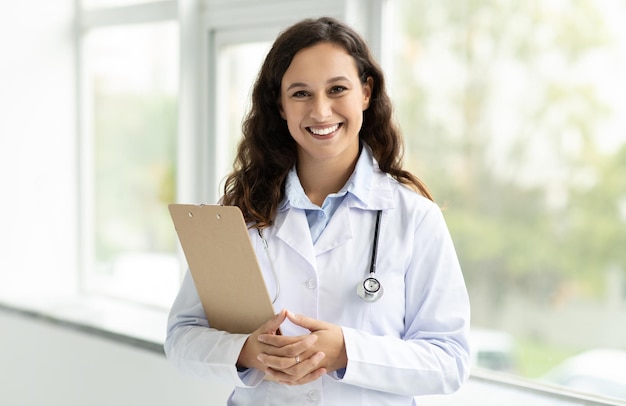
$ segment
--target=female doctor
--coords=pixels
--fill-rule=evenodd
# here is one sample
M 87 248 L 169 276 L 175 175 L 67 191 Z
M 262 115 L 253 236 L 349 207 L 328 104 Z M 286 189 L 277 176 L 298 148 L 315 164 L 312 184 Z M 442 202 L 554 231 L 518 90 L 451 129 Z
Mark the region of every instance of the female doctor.
M 193 282 L 188 272 L 170 312 L 165 349 L 168 358 L 184 373 L 210 379 L 220 378 L 234 385 L 229 405 L 357 404 L 362 405 L 413 405 L 417 395 L 450 393 L 458 389 L 468 376 L 468 353 L 469 302 L 460 266 L 440 209 L 434 204 L 425 184 L 401 167 L 402 138 L 392 122 L 392 107 L 385 90 L 383 75 L 360 36 L 345 24 L 330 18 L 300 21 L 280 34 L 266 58 L 253 90 L 251 110 L 246 119 L 233 173 L 227 178 L 222 204 L 239 206 L 250 227 L 249 233 L 277 314 L 251 334 L 234 334 L 210 328 Z

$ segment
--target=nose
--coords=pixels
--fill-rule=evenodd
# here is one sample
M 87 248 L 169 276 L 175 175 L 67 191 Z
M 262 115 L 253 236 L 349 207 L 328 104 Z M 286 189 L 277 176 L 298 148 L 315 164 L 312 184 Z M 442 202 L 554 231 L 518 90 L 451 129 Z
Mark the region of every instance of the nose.
M 328 118 L 332 116 L 332 101 L 325 95 L 321 95 L 314 98 L 312 102 L 311 110 L 310 115 L 314 120 L 319 121 L 323 121 Z

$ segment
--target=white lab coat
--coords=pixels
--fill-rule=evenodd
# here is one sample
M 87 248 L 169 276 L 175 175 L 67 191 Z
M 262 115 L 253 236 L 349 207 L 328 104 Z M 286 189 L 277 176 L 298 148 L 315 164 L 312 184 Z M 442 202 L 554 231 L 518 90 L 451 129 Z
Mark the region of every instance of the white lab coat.
M 276 312 L 284 309 L 342 326 L 348 361 L 344 376 L 332 373 L 306 385 L 288 386 L 265 380 L 263 372 L 252 369 L 239 373 L 234 365 L 248 335 L 230 334 L 209 328 L 192 280 L 188 272 L 171 311 L 165 348 L 167 357 L 185 374 L 230 382 L 236 386 L 229 400 L 230 405 L 285 405 L 308 404 L 339 405 L 413 405 L 417 395 L 449 393 L 458 389 L 469 374 L 469 300 L 454 247 L 440 210 L 435 204 L 380 172 L 373 161 L 374 176 L 365 202 L 348 193 L 316 243 L 312 243 L 305 212 L 285 204 L 280 208 L 274 225 L 264 231 L 270 252 L 266 252 L 255 229 L 249 231 L 271 297 L 274 293 L 276 281 L 267 256 L 272 258 L 280 284 L 280 293 L 274 305 Z M 356 288 L 369 272 L 376 212 L 382 209 L 376 276 L 386 291 L 379 301 L 368 304 L 357 295 Z M 284 335 L 300 335 L 306 332 L 287 321 L 281 328 Z

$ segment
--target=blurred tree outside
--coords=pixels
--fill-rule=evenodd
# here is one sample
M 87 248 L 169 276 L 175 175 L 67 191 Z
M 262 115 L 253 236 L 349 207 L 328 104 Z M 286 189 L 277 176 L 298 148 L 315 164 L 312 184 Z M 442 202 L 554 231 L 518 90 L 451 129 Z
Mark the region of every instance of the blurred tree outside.
M 612 344 L 600 333 L 582 332 L 583 319 L 574 327 L 567 318 L 553 319 L 561 310 L 578 304 L 589 310 L 590 323 L 613 316 L 606 312 L 607 270 L 611 268 L 623 284 L 626 258 L 626 127 L 614 133 L 605 131 L 606 122 L 626 115 L 626 106 L 613 104 L 605 95 L 607 81 L 620 81 L 619 69 L 609 69 L 619 51 L 619 39 L 606 21 L 608 7 L 626 17 L 626 5 L 614 0 L 600 2 L 584 0 L 574 2 L 493 0 L 399 1 L 393 95 L 407 147 L 405 159 L 410 169 L 427 182 L 444 211 L 462 264 L 472 300 L 473 325 L 506 330 L 525 340 L 542 340 L 550 347 L 562 345 L 575 349 Z M 618 148 L 604 148 L 608 138 Z M 626 327 L 620 327 L 619 337 L 626 337 Z M 626 293 L 623 289 L 620 301 L 623 307 Z M 625 319 L 612 325 L 626 326 Z

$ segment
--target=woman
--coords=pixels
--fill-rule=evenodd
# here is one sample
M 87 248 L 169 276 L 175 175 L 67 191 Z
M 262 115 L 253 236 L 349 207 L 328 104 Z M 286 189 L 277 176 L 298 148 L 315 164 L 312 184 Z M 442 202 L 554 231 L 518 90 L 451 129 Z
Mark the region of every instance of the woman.
M 280 34 L 266 58 L 253 90 L 251 110 L 245 121 L 234 170 L 226 182 L 222 204 L 239 206 L 250 226 L 250 234 L 269 292 L 278 292 L 273 307 L 281 310 L 252 334 L 233 334 L 212 329 L 207 322 L 191 277 L 187 274 L 171 311 L 165 348 L 167 356 L 184 372 L 203 377 L 224 379 L 235 385 L 229 405 L 337 404 L 412 405 L 416 395 L 452 393 L 468 378 L 469 301 L 458 260 L 442 215 L 424 184 L 401 167 L 402 139 L 392 120 L 392 105 L 385 91 L 383 75 L 363 40 L 351 28 L 332 18 L 301 21 Z

